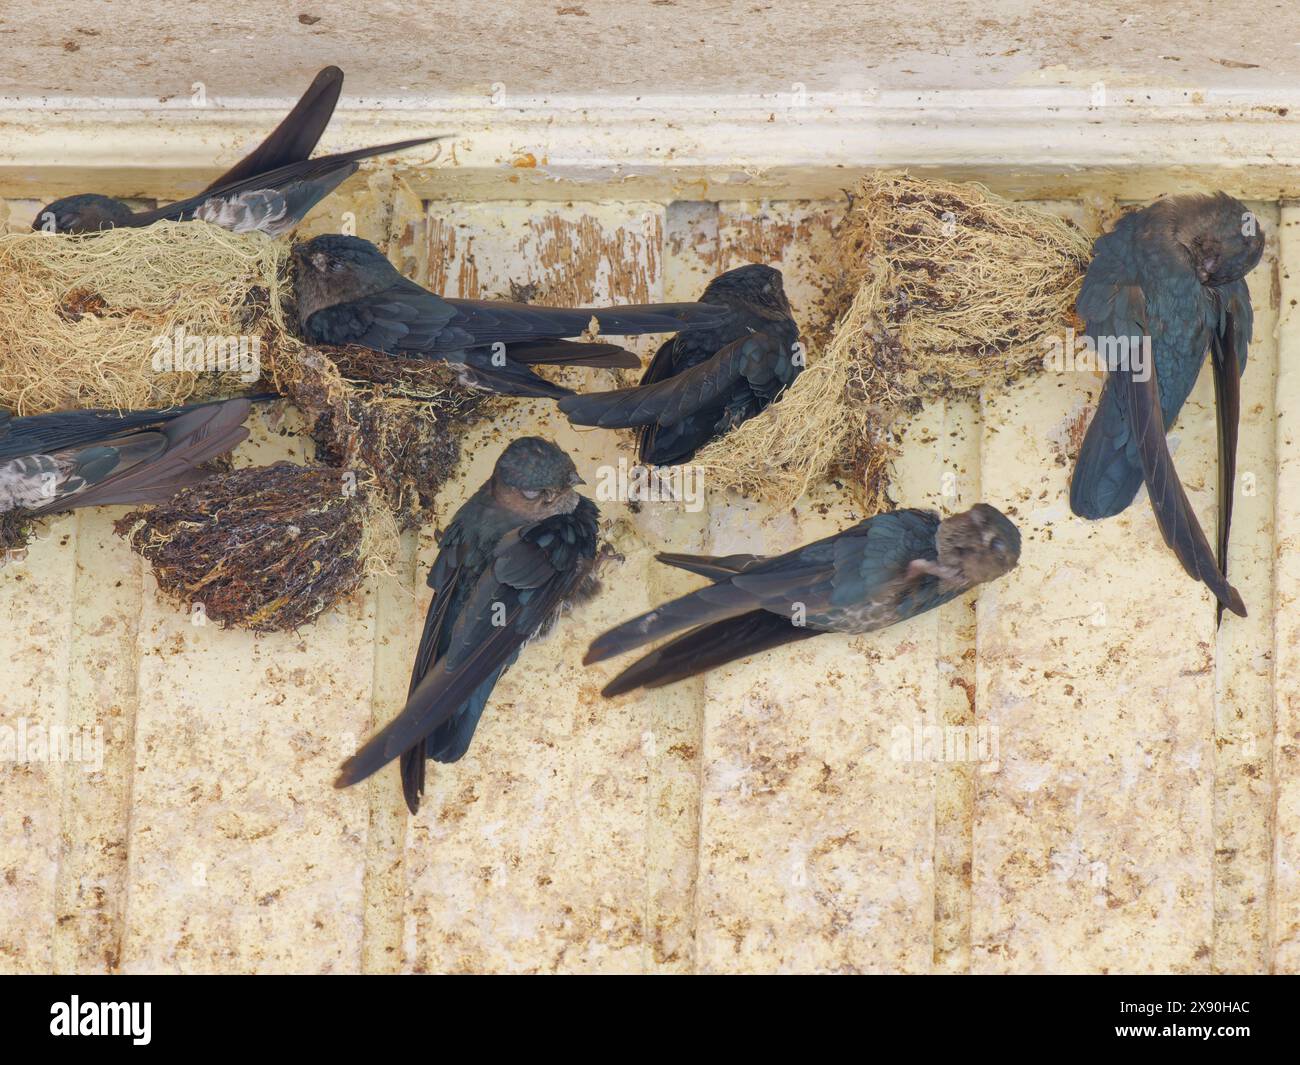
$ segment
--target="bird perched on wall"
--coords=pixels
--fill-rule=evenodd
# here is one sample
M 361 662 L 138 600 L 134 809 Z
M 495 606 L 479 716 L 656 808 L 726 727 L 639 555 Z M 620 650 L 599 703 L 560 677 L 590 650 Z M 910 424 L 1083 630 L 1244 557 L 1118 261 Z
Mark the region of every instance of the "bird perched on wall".
M 1160 531 L 1188 574 L 1206 584 L 1223 606 L 1244 617 L 1245 605 L 1225 576 L 1235 472 L 1241 377 L 1254 319 L 1245 276 L 1261 261 L 1265 239 L 1253 214 L 1240 202 L 1222 193 L 1211 196 L 1183 196 L 1160 201 L 1125 217 L 1098 240 L 1076 305 L 1089 337 L 1103 361 L 1107 352 L 1119 352 L 1148 336 L 1153 366 L 1108 365 L 1107 382 L 1075 464 L 1070 493 L 1071 510 L 1083 518 L 1098 519 L 1120 514 L 1132 501 L 1145 481 Z M 1174 469 L 1165 435 L 1194 386 L 1207 351 L 1212 351 L 1219 437 L 1219 518 L 1217 563 Z
M 726 308 L 729 313 L 713 326 L 677 335 L 661 345 L 637 387 L 565 397 L 558 404 L 573 424 L 617 428 L 639 427 L 638 456 L 642 464 L 671 465 L 686 462 L 705 444 L 763 411 L 802 371 L 804 360 L 797 327 L 784 292 L 780 271 L 755 263 L 723 273 L 709 283 L 699 301 Z
M 356 171 L 360 160 L 425 144 L 442 138 L 418 138 L 309 159 L 332 116 L 342 88 L 343 72 L 332 66 L 324 68 L 285 119 L 256 149 L 200 193 L 183 201 L 136 213 L 122 201 L 99 194 L 78 194 L 54 201 L 38 212 L 32 230 L 79 234 L 121 227 L 140 228 L 162 220 L 176 221 L 203 220 L 235 232 L 259 231 L 276 237 L 295 227 L 310 209 Z
M 573 394 L 572 390 L 548 381 L 528 368 L 537 365 L 575 365 L 589 367 L 635 367 L 641 364 L 634 354 L 610 344 L 573 342 L 562 338 L 581 336 L 595 319 L 602 334 L 631 335 L 712 327 L 728 313 L 724 307 L 700 303 L 657 304 L 591 309 L 564 309 L 498 301 L 466 300 L 440 297 L 402 276 L 373 244 L 356 237 L 331 234 L 294 246 L 294 282 L 300 331 L 308 342 L 341 345 L 355 344 L 393 355 L 441 360 L 456 367 L 464 384 L 511 396 L 559 398 Z
M 165 411 L 134 412 L 115 417 L 104 411 L 82 411 L 14 419 L 0 416 L 0 513 L 21 508 L 38 516 L 87 506 L 161 501 L 210 474 L 199 466 L 237 447 L 249 434 L 243 423 L 251 406 L 249 399 L 236 399 Z
M 498 459 L 491 477 L 457 512 L 445 532 L 427 582 L 434 591 L 416 656 L 408 699 L 403 711 L 342 766 L 336 787 L 357 783 L 399 756 L 405 799 L 414 814 L 424 789 L 426 760 L 454 762 L 464 755 L 495 684 L 529 640 L 548 627 L 567 606 L 593 596 L 599 513 L 596 506 L 573 489 L 581 480 L 570 458 L 552 442 L 533 436 L 513 441 Z
M 999 578 L 1017 565 L 1022 540 L 1016 526 L 996 508 L 980 503 L 965 512 L 942 519 L 935 512 L 910 508 L 879 514 L 839 533 L 778 556 L 735 555 L 719 557 L 661 553 L 659 560 L 711 579 L 713 583 L 615 627 L 593 641 L 583 661 L 593 664 L 677 632 L 686 631 L 625 669 L 602 690 L 609 697 L 643 687 L 659 687 L 778 646 L 830 632 L 860 634 L 884 628 L 938 607 L 979 584 Z

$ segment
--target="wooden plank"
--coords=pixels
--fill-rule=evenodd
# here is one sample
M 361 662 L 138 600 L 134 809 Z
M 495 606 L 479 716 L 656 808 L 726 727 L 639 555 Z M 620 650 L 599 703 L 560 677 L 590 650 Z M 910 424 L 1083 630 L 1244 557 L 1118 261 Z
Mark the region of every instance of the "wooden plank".
M 1246 603 L 1250 615 L 1244 619 L 1226 615 L 1217 637 L 1214 732 L 1214 911 L 1213 970 L 1224 973 L 1266 973 L 1270 968 L 1270 898 L 1272 891 L 1273 817 L 1274 664 L 1268 651 L 1275 643 L 1274 582 L 1277 433 L 1276 398 L 1278 375 L 1278 254 L 1279 212 L 1276 205 L 1250 204 L 1268 238 L 1264 259 L 1249 279 L 1255 322 L 1246 375 L 1242 379 L 1241 414 L 1229 574 Z
M 7 690 L 0 704 L 0 783 L 6 800 L 0 806 L 0 973 L 53 971 L 60 860 L 63 854 L 61 797 L 66 775 L 87 773 L 94 765 L 48 758 L 50 731 L 68 724 L 68 677 L 72 655 L 72 607 L 76 590 L 75 517 L 61 516 L 49 521 L 28 548 L 25 559 L 0 567 L 0 652 L 6 665 Z
M 935 766 L 927 761 L 895 758 L 896 727 L 910 737 L 914 725 L 933 724 L 946 679 L 939 663 L 943 619 L 934 614 L 885 632 L 858 638 L 827 636 L 718 669 L 706 678 L 697 951 L 701 971 L 927 971 L 933 962 Z M 832 204 L 772 203 L 721 207 L 721 268 L 759 260 L 781 267 L 796 316 L 805 327 L 823 308 L 820 257 L 840 208 Z M 788 510 L 775 511 L 738 498 L 714 499 L 710 514 L 711 551 L 778 553 L 848 526 L 860 518 L 847 493 L 827 487 Z M 945 464 L 961 450 L 961 433 L 940 404 L 922 415 L 911 431 L 944 443 L 911 451 L 900 462 L 897 493 L 904 503 L 935 506 L 940 500 Z
M 54 965 L 61 972 L 113 972 L 120 963 L 124 908 L 128 885 L 127 829 L 131 810 L 136 700 L 136 649 L 142 580 L 142 563 L 114 532 L 111 523 L 127 511 L 123 506 L 75 512 L 76 584 L 71 603 L 72 618 L 66 725 L 85 736 L 103 736 L 102 768 L 96 772 L 66 771 L 60 796 L 62 853 L 57 888 Z
M 340 760 L 367 728 L 373 676 L 374 611 L 368 590 L 320 616 L 307 631 L 263 636 L 191 622 L 191 615 L 161 598 L 148 574 L 139 625 L 139 697 L 129 849 L 130 879 L 122 969 L 129 972 L 352 972 L 360 968 L 362 891 L 367 813 L 364 791 L 331 788 Z M 236 455 L 240 465 L 301 455 L 301 445 L 268 432 L 258 411 L 249 420 L 255 438 Z
M 688 812 L 664 790 L 657 761 L 677 756 L 644 739 L 648 716 L 635 700 L 607 701 L 600 697 L 601 678 L 579 664 L 588 641 L 630 612 L 647 607 L 648 550 L 625 519 L 622 503 L 600 501 L 610 540 L 626 561 L 605 567 L 603 595 L 566 616 L 551 634 L 529 646 L 498 685 L 469 752 L 458 764 L 431 766 L 424 806 L 408 828 L 405 969 L 416 971 L 633 971 L 681 963 L 682 881 L 689 883 L 689 854 L 685 870 L 665 869 L 649 851 L 652 836 L 681 855 L 677 825 Z M 661 298 L 663 209 L 653 204 L 493 205 L 436 203 L 430 215 L 429 282 L 441 291 L 462 296 L 517 296 L 566 304 L 641 301 Z M 549 436 L 569 452 L 594 492 L 599 472 L 627 455 L 617 433 L 571 429 L 548 402 L 516 402 L 468 438 L 462 470 L 437 503 L 440 527 L 484 480 L 507 442 L 529 432 Z M 574 370 L 563 379 L 580 388 L 608 388 L 614 383 L 608 372 Z M 422 582 L 437 548 L 425 540 L 417 571 Z M 397 791 L 396 770 L 384 771 L 384 786 Z M 408 633 L 407 662 L 418 641 L 418 628 Z M 429 593 L 421 586 L 420 611 Z
M 1276 399 L 1276 493 L 1274 498 L 1275 544 L 1275 615 L 1273 709 L 1276 716 L 1271 746 L 1273 786 L 1272 818 L 1274 839 L 1272 896 L 1270 900 L 1270 969 L 1276 973 L 1300 974 L 1300 511 L 1295 502 L 1300 496 L 1300 315 L 1300 207 L 1284 206 L 1281 210 L 1278 280 L 1280 310 Z
M 1161 540 L 1144 494 L 1118 518 L 1084 523 L 1068 511 L 1068 484 L 1073 458 L 1102 382 L 1098 375 L 1048 373 L 986 397 L 982 465 L 985 499 L 1014 516 L 1025 538 L 1020 566 L 980 600 L 977 702 L 999 731 L 1000 770 L 977 777 L 973 878 L 972 967 L 975 972 L 1089 972 L 1208 971 L 1212 963 L 1214 878 L 1214 606 L 1206 589 L 1188 578 Z M 1213 529 L 1216 456 L 1212 387 L 1205 373 L 1170 436 L 1179 473 L 1204 527 Z

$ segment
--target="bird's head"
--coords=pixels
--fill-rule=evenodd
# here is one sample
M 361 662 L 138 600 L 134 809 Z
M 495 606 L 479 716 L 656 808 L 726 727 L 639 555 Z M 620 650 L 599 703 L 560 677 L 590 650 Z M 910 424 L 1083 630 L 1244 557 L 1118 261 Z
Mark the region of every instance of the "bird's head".
M 783 287 L 783 276 L 779 270 L 762 264 L 748 264 L 720 274 L 711 281 L 701 297 L 701 302 L 728 305 L 745 304 L 772 311 L 775 317 L 792 318 L 792 312 Z
M 78 194 L 54 201 L 41 209 L 32 223 L 32 231 L 71 234 L 93 233 L 129 224 L 133 213 L 127 205 L 113 198 L 97 194 Z
M 581 498 L 574 489 L 576 485 L 584 483 L 570 457 L 551 441 L 538 437 L 523 437 L 512 442 L 497 460 L 492 479 L 493 494 L 497 501 L 529 520 L 536 520 L 556 514 L 573 512 Z
M 937 536 L 939 563 L 959 575 L 961 584 L 974 585 L 1001 577 L 1017 565 L 1021 548 L 1021 535 L 1016 526 L 1001 512 L 988 504 L 980 503 L 965 512 L 942 519 Z
M 1187 252 L 1201 285 L 1216 287 L 1242 279 L 1257 265 L 1263 254 L 1265 239 L 1259 219 L 1239 201 L 1222 193 L 1213 196 L 1181 197 L 1170 203 L 1177 212 L 1177 239 Z
M 304 321 L 320 309 L 353 300 L 388 287 L 401 276 L 375 244 L 357 237 L 338 234 L 325 234 L 293 245 L 294 283 L 300 321 Z

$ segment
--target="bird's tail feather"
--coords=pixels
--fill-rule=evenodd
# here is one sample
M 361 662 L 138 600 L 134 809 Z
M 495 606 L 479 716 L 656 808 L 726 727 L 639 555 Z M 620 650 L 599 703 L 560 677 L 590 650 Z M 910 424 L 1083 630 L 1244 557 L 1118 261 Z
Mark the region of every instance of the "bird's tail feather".
M 726 307 L 698 302 L 635 305 L 575 310 L 574 314 L 588 320 L 592 317 L 596 318 L 602 335 L 638 335 L 648 333 L 672 333 L 719 325 L 730 313 Z
M 507 348 L 508 358 L 526 365 L 566 365 L 603 368 L 616 368 L 635 369 L 640 367 L 640 359 L 632 352 L 613 344 L 575 342 L 562 340 L 510 343 Z
M 763 556 L 748 554 L 737 554 L 726 556 L 713 556 L 666 552 L 661 552 L 655 557 L 662 563 L 713 579 L 721 579 L 741 572 L 750 565 L 762 560 Z
M 757 607 L 752 594 L 728 582 L 708 586 L 695 592 L 664 604 L 653 610 L 625 622 L 605 632 L 592 642 L 583 660 L 585 665 L 609 658 L 684 629 L 709 624 L 749 612 Z
M 764 610 L 757 610 L 694 629 L 676 638 L 642 658 L 615 677 L 602 691 L 603 696 L 612 697 L 639 688 L 658 688 L 708 671 L 731 662 L 792 642 L 820 634 L 820 630 L 792 625 L 790 619 Z
M 422 739 L 400 755 L 400 771 L 404 797 L 408 810 L 413 814 L 418 813 L 420 801 L 424 793 L 427 756 L 426 747 L 426 739 Z

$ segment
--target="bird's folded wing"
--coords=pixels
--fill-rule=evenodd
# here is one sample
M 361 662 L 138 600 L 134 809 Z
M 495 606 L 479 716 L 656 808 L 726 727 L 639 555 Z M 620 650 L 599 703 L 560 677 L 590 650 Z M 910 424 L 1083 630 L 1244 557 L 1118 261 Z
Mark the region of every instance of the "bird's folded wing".
M 719 320 L 727 313 L 725 308 L 699 303 L 636 305 L 607 308 L 562 308 L 498 301 L 461 300 L 448 298 L 446 302 L 457 312 L 450 325 L 473 337 L 476 344 L 509 343 L 533 339 L 575 337 L 584 333 L 595 318 L 601 335 L 636 335 L 661 332 L 676 332 L 690 325 L 710 324 Z
M 436 659 L 443 636 L 451 627 L 451 609 L 464 576 L 464 566 L 468 551 L 462 527 L 454 521 L 444 536 L 439 553 L 429 574 L 429 584 L 434 590 L 413 664 L 408 699 L 423 680 Z M 400 768 L 404 795 L 409 809 L 416 810 L 424 791 L 427 751 L 424 737 L 401 754 Z
M 199 468 L 202 464 L 234 449 L 249 435 L 243 424 L 251 405 L 246 398 L 202 406 L 166 424 L 161 431 L 167 442 L 164 450 L 155 458 L 141 462 L 90 487 L 76 497 L 76 506 L 153 502 L 166 499 L 182 488 L 201 480 L 209 474 Z M 38 513 L 46 513 L 60 509 L 57 502 L 42 508 Z
M 48 454 L 91 443 L 107 442 L 118 436 L 148 426 L 170 421 L 207 404 L 199 403 L 180 407 L 122 412 L 98 409 L 78 410 L 32 416 L 11 420 L 8 434 L 0 434 L 0 460 L 28 454 Z
M 581 515 L 559 515 L 525 527 L 504 538 L 497 547 L 491 566 L 480 576 L 453 625 L 446 653 L 435 661 L 411 693 L 404 710 L 343 765 L 335 785 L 341 787 L 361 781 L 409 749 L 454 715 L 479 686 L 503 668 L 573 590 L 583 575 L 581 559 L 594 553 L 594 506 L 587 504 L 589 511 Z
M 1218 488 L 1219 508 L 1216 555 L 1219 571 L 1226 581 L 1230 532 L 1236 488 L 1236 463 L 1240 410 L 1240 380 L 1245 368 L 1247 351 L 1253 327 L 1253 314 L 1248 289 L 1243 279 L 1219 291 L 1220 310 L 1219 321 L 1212 335 L 1211 353 L 1215 388 L 1219 470 Z M 1220 616 L 1224 605 L 1220 599 L 1218 612 Z
M 343 72 L 337 66 L 327 66 L 320 71 L 294 107 L 259 146 L 213 182 L 203 193 L 230 186 L 249 178 L 309 158 L 331 119 L 339 98 L 344 78 Z
M 282 204 L 288 210 L 291 204 L 298 217 L 354 172 L 358 161 L 375 155 L 395 152 L 440 139 L 436 136 L 407 140 L 294 162 L 271 171 L 259 172 L 235 182 L 216 185 L 193 197 L 137 214 L 130 220 L 133 227 L 143 227 L 160 220 L 181 221 L 192 219 L 213 200 L 223 200 L 238 205 L 246 200 L 250 209 L 259 201 L 255 194 L 261 193 L 269 204 Z
M 308 337 L 321 342 L 335 344 L 353 343 L 382 352 L 395 353 L 400 351 L 431 352 L 458 350 L 470 345 L 473 339 L 462 331 L 449 329 L 448 324 L 457 314 L 446 301 L 414 284 L 403 283 L 374 294 L 319 310 L 307 320 Z
M 788 623 L 831 606 L 839 568 L 847 565 L 845 578 L 861 585 L 865 557 L 870 557 L 865 547 L 870 525 L 882 516 L 875 517 L 848 530 L 781 555 L 755 559 L 738 573 L 724 569 L 713 583 L 620 624 L 595 639 L 584 656 L 584 664 L 596 663 L 679 631 L 713 623 L 761 609 L 782 617 Z M 845 546 L 851 541 L 857 548 Z M 696 571 L 708 568 L 702 564 Z
M 1140 464 L 1158 526 L 1163 538 L 1190 576 L 1205 583 L 1223 605 L 1237 614 L 1245 616 L 1245 608 L 1239 595 L 1224 579 L 1179 479 L 1168 446 L 1161 407 L 1157 367 L 1152 365 L 1147 373 L 1135 373 L 1132 368 L 1112 370 L 1107 383 L 1116 390 L 1116 397 L 1137 447 Z M 1148 321 L 1147 302 L 1141 289 L 1131 285 L 1117 295 L 1142 333 L 1152 332 L 1154 343 L 1161 343 L 1163 334 L 1160 321 Z
M 618 428 L 654 424 L 670 426 L 704 408 L 726 401 L 734 388 L 743 381 L 759 391 L 769 390 L 777 378 L 779 362 L 791 357 L 776 337 L 765 333 L 755 333 L 727 345 L 712 357 L 675 375 L 648 385 L 569 397 L 560 402 L 560 408 L 574 424 Z
M 516 342 L 509 347 L 510 360 L 528 365 L 572 365 L 588 367 L 632 369 L 640 368 L 640 358 L 633 352 L 612 344 L 578 342 L 560 339 Z

